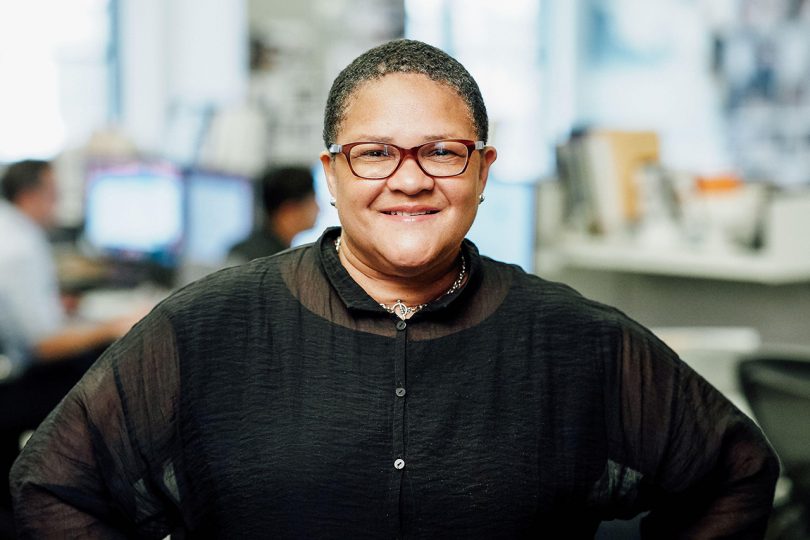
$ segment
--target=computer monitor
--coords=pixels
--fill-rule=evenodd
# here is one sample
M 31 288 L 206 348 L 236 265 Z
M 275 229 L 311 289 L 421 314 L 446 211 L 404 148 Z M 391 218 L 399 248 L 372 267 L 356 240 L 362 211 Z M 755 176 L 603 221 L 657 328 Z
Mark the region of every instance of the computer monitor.
M 215 267 L 224 263 L 232 246 L 249 235 L 254 226 L 256 201 L 253 181 L 247 177 L 202 170 L 189 170 L 185 176 L 187 203 L 186 239 L 183 260 L 189 264 Z
M 164 267 L 174 267 L 182 247 L 184 200 L 182 174 L 169 163 L 139 163 L 94 166 L 89 172 L 85 188 L 85 219 L 83 238 L 95 254 L 118 261 L 153 264 Z

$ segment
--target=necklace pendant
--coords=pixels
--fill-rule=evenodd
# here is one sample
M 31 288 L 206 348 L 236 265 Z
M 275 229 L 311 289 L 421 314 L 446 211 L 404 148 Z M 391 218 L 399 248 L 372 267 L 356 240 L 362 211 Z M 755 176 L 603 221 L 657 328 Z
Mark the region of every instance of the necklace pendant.
M 427 303 L 417 305 L 413 307 L 407 306 L 401 299 L 397 299 L 397 301 L 389 307 L 389 306 L 383 303 L 378 303 L 382 308 L 389 313 L 394 314 L 402 320 L 406 320 L 410 316 L 420 311 L 428 305 Z M 438 298 L 457 292 L 464 280 L 466 272 L 466 261 L 462 253 L 461 258 L 461 270 L 455 281 L 447 291 Z M 339 250 L 340 242 L 339 236 L 335 243 L 336 250 Z
M 390 307 L 397 316 L 403 320 L 405 320 L 410 312 L 414 311 L 406 305 L 400 300 L 398 300 Z

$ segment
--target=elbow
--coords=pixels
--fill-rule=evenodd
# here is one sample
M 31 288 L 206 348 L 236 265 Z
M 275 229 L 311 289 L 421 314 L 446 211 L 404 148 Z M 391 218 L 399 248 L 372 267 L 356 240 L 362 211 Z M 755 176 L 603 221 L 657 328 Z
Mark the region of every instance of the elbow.
M 776 486 L 781 473 L 780 459 L 764 438 L 753 446 L 749 446 L 744 453 L 738 457 L 736 471 L 731 474 L 731 483 L 736 486 L 743 498 L 748 500 L 747 506 L 752 510 L 758 508 L 769 514 L 773 504 Z
M 768 445 L 767 451 L 762 461 L 762 473 L 768 483 L 772 488 L 772 493 L 775 488 L 775 486 L 781 474 L 781 466 L 780 461 L 775 451 Z
M 35 498 L 38 488 L 36 483 L 31 474 L 33 468 L 29 461 L 24 449 L 10 469 L 9 478 L 9 486 L 11 498 L 14 506 L 17 511 L 31 506 L 31 499 Z M 15 516 L 19 514 L 15 510 Z
M 782 467 L 778 455 L 763 434 L 759 433 L 760 437 L 752 447 L 745 454 L 749 455 L 750 467 L 744 467 L 750 470 L 753 476 L 757 477 L 763 485 L 769 486 L 772 492 L 780 476 Z
M 13 506 L 14 523 L 16 532 L 19 538 L 35 538 L 36 534 L 32 529 L 28 519 L 29 512 L 38 506 L 37 502 L 40 498 L 40 488 L 30 479 L 25 471 L 25 466 L 19 458 L 14 464 L 11 470 L 9 477 L 10 492 Z

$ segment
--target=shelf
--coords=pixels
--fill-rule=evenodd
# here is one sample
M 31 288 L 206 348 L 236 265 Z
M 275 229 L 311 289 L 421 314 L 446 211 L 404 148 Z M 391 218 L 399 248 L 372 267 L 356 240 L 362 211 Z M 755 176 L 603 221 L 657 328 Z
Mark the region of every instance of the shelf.
M 555 272 L 565 268 L 575 268 L 630 273 L 662 275 L 746 282 L 773 285 L 810 282 L 810 253 L 804 258 L 788 259 L 765 253 L 733 252 L 725 251 L 711 252 L 685 248 L 652 248 L 587 239 L 576 239 L 540 249 L 537 255 L 536 266 L 539 274 L 550 271 Z

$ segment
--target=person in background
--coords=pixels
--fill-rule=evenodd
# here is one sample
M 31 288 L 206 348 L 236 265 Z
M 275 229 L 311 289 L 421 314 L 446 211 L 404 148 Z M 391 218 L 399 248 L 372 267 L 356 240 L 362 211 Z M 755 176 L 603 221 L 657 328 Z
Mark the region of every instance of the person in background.
M 68 319 L 62 302 L 55 264 L 46 231 L 54 226 L 58 193 L 53 169 L 49 162 L 38 160 L 25 160 L 9 166 L 0 179 L 0 324 L 0 356 L 5 379 L 0 386 L 0 481 L 0 537 L 9 537 L 11 501 L 8 486 L 8 472 L 19 451 L 20 437 L 37 426 L 80 378 L 105 347 L 127 332 L 144 313 L 146 309 L 133 309 L 132 315 L 100 323 L 73 324 Z
M 290 247 L 292 240 L 298 233 L 312 228 L 316 221 L 319 209 L 315 196 L 313 176 L 309 168 L 301 166 L 286 166 L 268 169 L 259 179 L 261 190 L 261 199 L 264 213 L 262 226 L 231 248 L 228 259 L 232 262 L 244 262 L 276 253 Z
M 10 309 L 5 307 L 0 298 L 0 382 L 17 374 L 21 366 L 25 365 L 27 355 L 19 331 L 14 328 L 13 320 L 10 316 Z
M 641 525 L 648 538 L 763 538 L 779 470 L 777 458 L 757 426 L 648 330 L 617 310 L 587 299 L 569 288 L 484 256 L 465 237 L 475 219 L 497 151 L 487 143 L 488 118 L 478 84 L 459 62 L 441 50 L 414 40 L 395 40 L 363 53 L 337 76 L 325 109 L 323 166 L 342 226 L 327 229 L 317 242 L 214 273 L 170 296 L 102 357 L 32 437 L 11 472 L 18 530 L 24 538 L 220 537 L 225 538 L 592 538 L 601 521 L 648 513 Z
M 70 324 L 67 320 L 61 299 L 55 264 L 46 231 L 54 226 L 58 193 L 54 173 L 49 162 L 38 160 L 25 160 L 9 166 L 0 180 L 2 195 L 0 202 L 0 302 L 8 312 L 7 316 L 20 334 L 16 337 L 24 343 L 32 362 L 52 362 L 76 357 L 107 345 L 125 333 L 146 312 L 137 310 L 131 315 L 100 323 Z M 23 364 L 15 369 L 25 369 Z

